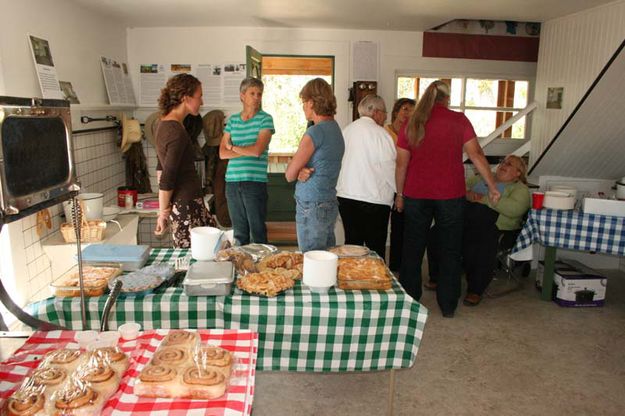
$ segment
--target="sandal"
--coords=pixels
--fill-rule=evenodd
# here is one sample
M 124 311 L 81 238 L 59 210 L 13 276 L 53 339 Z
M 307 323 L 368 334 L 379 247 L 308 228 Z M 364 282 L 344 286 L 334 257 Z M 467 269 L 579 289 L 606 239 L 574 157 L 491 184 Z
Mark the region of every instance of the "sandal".
M 473 306 L 477 306 L 481 301 L 482 297 L 479 295 L 471 293 L 467 293 L 463 301 L 463 305 L 471 307 Z

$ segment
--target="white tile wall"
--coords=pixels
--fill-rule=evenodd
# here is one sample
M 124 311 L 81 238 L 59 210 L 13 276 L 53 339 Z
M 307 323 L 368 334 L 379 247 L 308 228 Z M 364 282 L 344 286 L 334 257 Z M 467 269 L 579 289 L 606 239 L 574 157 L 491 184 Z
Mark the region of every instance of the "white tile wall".
M 117 201 L 117 188 L 125 183 L 125 164 L 117 143 L 119 139 L 117 130 L 107 130 L 103 131 L 74 134 L 73 139 L 77 173 L 83 192 L 96 192 L 104 194 L 104 205 L 115 205 Z M 28 293 L 23 294 L 25 298 L 33 300 L 43 299 L 50 295 L 48 286 L 52 279 L 52 274 L 49 260 L 42 248 L 42 241 L 52 234 L 59 232 L 60 224 L 64 221 L 62 205 L 49 208 L 52 220 L 52 226 L 49 230 L 45 228 L 41 235 L 37 234 L 36 214 L 20 220 L 21 224 L 23 241 L 12 241 L 12 248 L 25 250 L 25 257 L 28 283 L 27 288 Z

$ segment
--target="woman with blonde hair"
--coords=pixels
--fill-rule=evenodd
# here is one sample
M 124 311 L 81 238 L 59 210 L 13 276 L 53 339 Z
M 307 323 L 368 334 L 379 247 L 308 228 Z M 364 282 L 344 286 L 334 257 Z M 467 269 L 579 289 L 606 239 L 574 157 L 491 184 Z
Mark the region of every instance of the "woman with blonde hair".
M 422 294 L 421 281 L 421 265 L 427 242 L 428 231 L 434 219 L 437 227 L 437 239 L 440 245 L 440 273 L 437 289 L 437 301 L 444 317 L 450 318 L 454 316 L 460 294 L 462 266 L 462 240 L 465 191 L 463 152 L 466 152 L 486 183 L 489 197 L 495 204 L 500 195 L 472 125 L 464 114 L 449 110 L 450 88 L 445 82 L 438 80 L 430 84 L 426 89 L 406 127 L 399 135 L 396 171 L 397 195 L 395 203 L 398 210 L 405 212 L 404 243 L 400 273 L 400 283 L 415 300 L 419 300 Z
M 190 248 L 190 229 L 197 226 L 213 225 L 214 221 L 203 202 L 202 185 L 194 166 L 196 155 L 195 148 L 183 124 L 184 120 L 189 114 L 197 116 L 203 103 L 201 82 L 190 74 L 179 74 L 169 79 L 159 98 L 159 107 L 163 115 L 155 130 L 155 139 L 159 164 L 162 170 L 157 172 L 159 187 L 159 213 L 154 234 L 162 235 L 170 223 L 175 247 Z
M 304 113 L 308 121 L 315 122 L 306 131 L 293 158 L 289 163 L 285 175 L 288 182 L 297 181 L 295 194 L 296 204 L 296 221 L 298 245 L 301 251 L 324 249 L 335 245 L 334 227 L 338 214 L 338 204 L 336 196 L 336 187 L 345 148 L 342 132 L 334 117 L 336 113 L 336 100 L 331 86 L 322 78 L 315 78 L 307 83 L 300 92 Z

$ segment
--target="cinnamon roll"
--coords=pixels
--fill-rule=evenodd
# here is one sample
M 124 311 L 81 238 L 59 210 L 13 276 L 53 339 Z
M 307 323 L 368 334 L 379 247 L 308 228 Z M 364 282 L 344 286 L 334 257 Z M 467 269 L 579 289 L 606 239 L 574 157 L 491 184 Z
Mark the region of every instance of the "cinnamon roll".
M 157 383 L 169 381 L 173 380 L 177 374 L 176 370 L 172 368 L 159 365 L 152 364 L 145 367 L 142 371 L 139 377 L 141 381 L 149 383 Z
M 104 347 L 92 351 L 91 355 L 102 359 L 106 363 L 110 364 L 111 367 L 122 376 L 128 367 L 129 363 L 128 356 L 122 351 L 115 347 Z
M 4 406 L 5 412 L 1 413 L 10 416 L 32 416 L 40 414 L 44 414 L 42 410 L 45 403 L 45 397 L 41 389 L 40 390 L 34 389 L 19 389 L 12 396 L 8 398 Z
M 60 367 L 64 369 L 69 373 L 75 369 L 78 365 L 80 361 L 79 358 L 81 354 L 80 350 L 74 349 L 60 349 L 58 350 L 52 351 L 46 354 L 44 358 L 40 367 L 44 367 L 53 366 Z
M 95 386 L 99 383 L 105 382 L 113 377 L 115 373 L 110 366 L 99 366 L 95 367 L 91 366 L 84 370 L 84 372 L 81 376 L 82 379 L 91 383 Z
M 71 383 L 62 389 L 56 392 L 54 396 L 54 405 L 57 410 L 61 410 L 63 412 L 69 412 L 88 407 L 94 405 L 98 399 L 98 393 L 92 388 L 86 385 L 82 385 Z
M 65 380 L 67 376 L 67 372 L 63 369 L 59 367 L 44 367 L 35 370 L 31 376 L 35 384 L 44 385 L 47 387 L 59 385 Z
M 152 359 L 152 363 L 156 365 L 177 366 L 188 360 L 189 354 L 185 349 L 177 347 L 166 347 L 157 350 Z
M 228 351 L 222 348 L 213 346 L 209 346 L 205 347 L 202 347 L 198 349 L 194 357 L 195 361 L 198 365 L 206 366 L 227 367 L 231 365 L 232 361 L 232 354 Z
M 174 346 L 186 348 L 191 348 L 195 347 L 198 342 L 198 333 L 181 330 L 176 330 L 170 332 L 165 338 L 162 342 L 161 346 Z
M 193 366 L 186 369 L 183 374 L 183 381 L 188 384 L 200 385 L 207 386 L 215 385 L 220 383 L 224 383 L 225 379 L 223 374 L 221 372 L 208 368 L 204 368 L 197 366 Z
M 212 399 L 220 397 L 225 393 L 226 389 L 225 377 L 220 371 L 194 366 L 186 369 L 183 374 L 183 383 L 186 384 L 186 392 L 185 397 L 193 398 Z

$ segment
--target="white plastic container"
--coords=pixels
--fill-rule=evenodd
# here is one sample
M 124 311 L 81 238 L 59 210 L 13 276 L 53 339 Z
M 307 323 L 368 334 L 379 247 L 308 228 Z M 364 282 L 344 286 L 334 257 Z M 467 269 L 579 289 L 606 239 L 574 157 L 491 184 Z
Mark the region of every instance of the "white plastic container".
M 141 324 L 134 322 L 128 322 L 121 325 L 118 329 L 119 333 L 124 340 L 133 340 L 137 338 L 141 329 Z
M 219 247 L 224 234 L 222 230 L 212 227 L 195 227 L 190 230 L 191 246 L 191 254 L 194 259 L 200 261 L 209 261 L 214 259 Z
M 98 339 L 98 332 L 93 330 L 89 330 L 85 331 L 80 331 L 76 332 L 75 337 L 76 342 L 78 343 L 80 348 L 87 349 L 89 345 Z
M 328 291 L 330 287 L 336 285 L 337 279 L 338 256 L 328 251 L 318 250 L 314 250 L 304 253 L 303 274 L 303 282 L 311 291 L 319 293 L 324 293 Z
M 574 208 L 575 202 L 575 197 L 569 193 L 565 192 L 547 191 L 544 198 L 543 207 L 551 209 L 566 210 L 570 210 Z
M 234 268 L 232 262 L 199 261 L 191 264 L 183 281 L 183 286 L 185 294 L 189 296 L 209 296 L 230 295 L 234 279 Z

